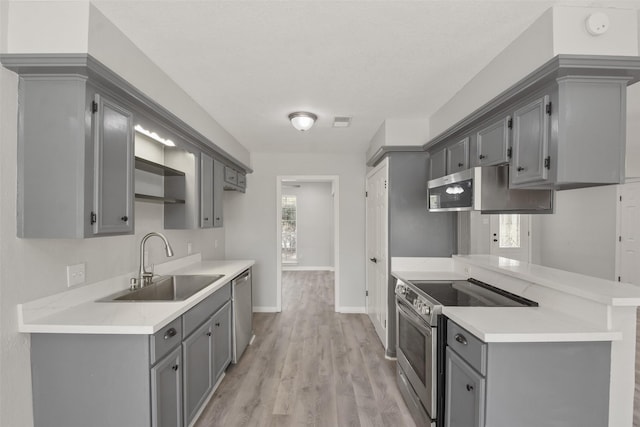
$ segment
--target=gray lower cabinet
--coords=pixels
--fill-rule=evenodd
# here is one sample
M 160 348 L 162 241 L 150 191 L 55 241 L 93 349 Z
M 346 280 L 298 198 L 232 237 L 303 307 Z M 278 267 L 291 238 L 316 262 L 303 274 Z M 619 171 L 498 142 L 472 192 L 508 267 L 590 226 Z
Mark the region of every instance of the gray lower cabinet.
M 182 360 L 179 347 L 178 347 L 151 369 L 151 397 L 152 427 L 173 427 L 182 425 L 182 404 L 181 400 L 182 396 Z
M 525 427 L 553 426 L 574 427 L 600 427 L 608 425 L 610 356 L 611 342 L 535 342 L 485 343 L 452 321 L 448 319 L 445 364 L 445 403 L 444 426 L 450 427 L 512 426 Z
M 124 426 L 181 427 L 191 424 L 231 360 L 231 285 L 227 284 L 152 335 L 31 334 L 31 357 L 34 423 L 35 427 L 120 427 Z
M 446 400 L 451 403 L 446 406 L 445 427 L 484 427 L 485 380 L 480 374 L 475 371 L 449 348 L 446 349 L 446 370 L 447 374 L 446 387 Z
M 508 155 L 509 141 L 509 125 L 512 121 L 510 116 L 506 116 L 494 121 L 476 132 L 475 145 L 476 143 L 476 152 L 475 165 L 480 166 L 487 166 L 498 165 L 508 163 L 509 159 Z
M 210 321 L 204 324 L 182 343 L 182 348 L 184 363 L 183 379 L 184 383 L 184 395 L 185 425 L 188 425 L 197 413 L 200 407 L 212 389 L 213 385 L 212 365 L 213 353 L 212 322 Z
M 230 363 L 232 358 L 232 346 L 231 303 L 228 303 L 223 307 L 212 317 L 213 344 L 213 370 L 214 379 L 218 379 Z
M 64 76 L 20 76 L 19 94 L 17 234 L 24 238 L 76 238 L 133 233 L 133 115 L 130 109 L 116 97 L 102 90 L 98 91 L 81 76 L 68 75 Z

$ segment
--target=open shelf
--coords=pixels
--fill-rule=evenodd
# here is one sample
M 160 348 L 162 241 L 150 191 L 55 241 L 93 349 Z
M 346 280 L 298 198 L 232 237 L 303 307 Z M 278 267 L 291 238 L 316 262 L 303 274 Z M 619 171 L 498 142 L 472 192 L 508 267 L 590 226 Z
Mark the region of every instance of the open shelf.
M 147 202 L 157 203 L 170 204 L 185 204 L 185 200 L 169 198 L 159 196 L 155 196 L 137 193 L 135 195 L 135 199 L 140 201 Z
M 143 171 L 162 176 L 185 176 L 184 172 L 159 164 L 139 157 L 135 157 L 135 168 Z

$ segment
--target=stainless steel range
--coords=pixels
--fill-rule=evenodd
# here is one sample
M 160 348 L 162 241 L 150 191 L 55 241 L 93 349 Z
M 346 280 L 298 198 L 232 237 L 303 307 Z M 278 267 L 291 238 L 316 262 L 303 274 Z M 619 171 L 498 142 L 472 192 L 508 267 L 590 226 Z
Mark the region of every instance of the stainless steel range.
M 397 315 L 397 340 L 398 380 L 401 392 L 418 426 L 441 426 L 440 412 L 443 404 L 444 368 L 443 357 L 445 338 L 444 327 L 437 327 L 441 320 L 443 306 L 521 307 L 538 305 L 534 302 L 472 278 L 467 280 L 439 281 L 408 281 L 398 280 L 395 288 Z

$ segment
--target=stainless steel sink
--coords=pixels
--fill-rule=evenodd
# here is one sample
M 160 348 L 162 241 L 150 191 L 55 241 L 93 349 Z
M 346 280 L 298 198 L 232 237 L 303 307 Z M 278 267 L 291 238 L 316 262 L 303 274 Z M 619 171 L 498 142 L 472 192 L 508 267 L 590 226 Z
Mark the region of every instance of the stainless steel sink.
M 224 276 L 225 275 L 173 275 L 171 276 L 161 276 L 153 280 L 151 284 L 139 289 L 122 291 L 99 300 L 101 302 L 155 302 L 180 301 L 185 300 Z

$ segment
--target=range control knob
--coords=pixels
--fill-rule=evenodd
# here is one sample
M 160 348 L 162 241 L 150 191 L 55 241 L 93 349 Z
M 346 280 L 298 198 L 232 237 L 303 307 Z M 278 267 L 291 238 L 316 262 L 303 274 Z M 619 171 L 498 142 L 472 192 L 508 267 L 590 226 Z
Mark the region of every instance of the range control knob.
M 427 305 L 423 305 L 420 309 L 421 314 L 426 315 L 430 315 L 431 313 L 431 307 Z
M 400 284 L 399 283 L 396 287 L 396 292 L 401 295 L 405 295 L 406 293 L 406 287 L 404 285 Z

